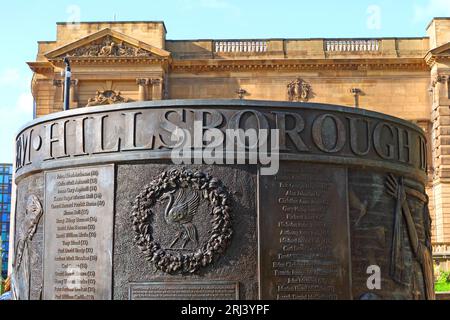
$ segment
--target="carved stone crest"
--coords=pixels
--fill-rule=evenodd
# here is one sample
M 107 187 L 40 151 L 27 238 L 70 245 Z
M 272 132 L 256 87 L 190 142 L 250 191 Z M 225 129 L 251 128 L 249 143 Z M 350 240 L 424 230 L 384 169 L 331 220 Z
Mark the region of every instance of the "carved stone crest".
M 141 48 L 132 46 L 125 42 L 113 39 L 110 35 L 102 39 L 98 40 L 80 48 L 78 48 L 67 54 L 70 57 L 152 57 L 152 53 Z
M 87 107 L 105 105 L 107 105 L 119 103 L 124 103 L 131 102 L 131 99 L 122 97 L 120 91 L 117 92 L 112 90 L 108 90 L 104 91 L 97 91 L 95 97 L 89 99 L 88 102 Z
M 219 180 L 202 172 L 183 169 L 175 169 L 164 172 L 156 178 L 136 197 L 132 215 L 133 224 L 136 234 L 135 241 L 144 254 L 147 260 L 152 262 L 157 269 L 170 274 L 179 273 L 193 273 L 213 263 L 227 248 L 231 240 L 232 234 L 231 202 L 229 193 Z M 163 229 L 168 230 L 169 226 L 175 227 L 177 231 L 174 235 L 169 235 L 170 242 L 165 246 L 155 240 L 153 235 L 155 215 L 163 215 Z M 205 200 L 209 213 L 210 229 L 203 233 L 207 235 L 204 240 L 199 242 L 199 231 L 194 218 L 199 215 L 203 215 L 199 209 L 200 202 Z M 157 203 L 164 204 L 165 209 L 160 212 L 154 212 Z M 191 249 L 186 249 L 187 245 L 191 245 Z
M 311 93 L 311 86 L 301 78 L 297 78 L 297 79 L 289 83 L 287 86 L 288 95 L 289 101 L 305 102 L 309 100 Z

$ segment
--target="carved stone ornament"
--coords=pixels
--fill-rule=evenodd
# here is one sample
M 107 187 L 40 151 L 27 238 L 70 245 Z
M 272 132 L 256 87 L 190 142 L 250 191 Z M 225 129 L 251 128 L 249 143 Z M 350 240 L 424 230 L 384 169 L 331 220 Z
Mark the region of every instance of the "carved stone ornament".
M 78 48 L 68 53 L 67 56 L 72 57 L 153 57 L 152 53 L 139 47 L 135 47 L 122 41 L 116 40 L 109 36 L 105 37 L 80 48 Z
M 136 197 L 132 215 L 133 225 L 136 233 L 135 242 L 144 254 L 147 260 L 152 262 L 157 269 L 170 274 L 180 273 L 185 274 L 194 273 L 200 269 L 209 265 L 225 252 L 232 238 L 231 198 L 226 189 L 218 179 L 213 178 L 207 174 L 184 169 L 172 169 L 161 174 L 155 179 Z M 169 247 L 165 248 L 153 238 L 153 225 L 155 214 L 164 214 L 164 220 L 167 225 L 175 225 L 180 231 L 174 235 Z M 197 210 L 202 199 L 209 202 L 211 228 L 207 233 L 207 240 L 202 243 L 198 243 L 199 235 L 194 220 L 194 216 L 203 214 Z M 153 208 L 157 202 L 168 201 L 165 212 L 153 213 Z M 197 247 L 193 250 L 185 250 L 187 243 L 191 243 Z M 180 249 L 173 249 L 176 243 L 183 245 Z
M 238 95 L 239 99 L 241 99 L 242 100 L 248 93 L 245 89 L 241 88 L 237 90 L 236 93 Z
M 287 85 L 289 101 L 305 102 L 309 100 L 311 93 L 311 86 L 301 78 L 297 78 L 297 79 L 293 81 Z
M 120 91 L 117 92 L 112 90 L 107 90 L 105 91 L 98 91 L 96 92 L 96 96 L 94 98 L 90 98 L 88 101 L 87 107 L 104 105 L 108 105 L 120 103 L 125 103 L 133 101 L 131 99 L 122 97 Z
M 435 75 L 432 79 L 431 83 L 431 87 L 434 88 L 439 83 L 443 84 L 447 81 L 448 77 L 444 75 Z

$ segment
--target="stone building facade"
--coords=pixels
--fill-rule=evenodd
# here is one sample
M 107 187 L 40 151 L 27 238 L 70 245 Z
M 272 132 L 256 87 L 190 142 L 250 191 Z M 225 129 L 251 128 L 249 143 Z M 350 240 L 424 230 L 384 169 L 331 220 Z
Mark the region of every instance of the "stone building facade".
M 433 222 L 433 236 L 436 258 L 444 258 L 450 251 L 450 18 L 436 18 L 427 26 L 427 36 L 416 38 L 345 39 L 180 40 L 167 40 L 164 22 L 88 22 L 75 25 L 58 22 L 56 41 L 40 41 L 36 61 L 28 63 L 33 72 L 32 91 L 35 101 L 35 113 L 37 117 L 63 110 L 63 57 L 69 57 L 72 65 L 71 99 L 70 108 L 76 108 L 125 102 L 170 99 L 242 99 L 288 101 L 303 101 L 336 104 L 386 113 L 418 124 L 426 133 L 429 139 L 429 182 L 428 191 Z

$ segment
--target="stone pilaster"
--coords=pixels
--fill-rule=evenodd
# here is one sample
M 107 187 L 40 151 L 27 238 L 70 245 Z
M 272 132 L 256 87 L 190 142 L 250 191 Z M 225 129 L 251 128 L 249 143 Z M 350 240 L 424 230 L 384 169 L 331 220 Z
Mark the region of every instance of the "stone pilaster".
M 69 104 L 71 109 L 74 108 L 78 108 L 78 80 L 76 79 L 72 80 L 71 79 L 70 94 L 70 104 Z
M 144 101 L 148 100 L 148 93 L 147 95 L 148 90 L 148 86 L 150 82 L 150 80 L 148 79 L 139 78 L 135 80 L 138 86 L 138 101 Z
M 430 24 L 427 30 L 429 38 L 429 51 L 425 59 L 428 64 L 431 68 L 431 87 L 432 99 L 431 118 L 433 125 L 432 136 L 433 174 L 433 200 L 435 216 L 435 234 L 434 241 L 439 243 L 446 242 L 450 242 L 450 95 L 449 91 L 450 61 L 448 58 L 448 45 L 450 38 L 450 19 L 436 18 Z
M 162 100 L 163 98 L 163 79 L 157 78 L 151 80 L 152 88 L 152 100 Z
M 54 79 L 53 81 L 54 93 L 54 108 L 56 108 L 55 112 L 56 111 L 61 111 L 62 109 L 63 101 L 64 97 L 63 86 L 64 88 L 63 80 L 58 79 Z
M 433 97 L 432 112 L 433 129 L 432 136 L 432 147 L 434 174 L 433 179 L 433 191 L 436 235 L 435 238 L 437 242 L 446 242 L 450 241 L 450 105 L 448 102 L 448 75 L 442 74 L 441 70 L 435 65 L 432 72 L 432 93 Z

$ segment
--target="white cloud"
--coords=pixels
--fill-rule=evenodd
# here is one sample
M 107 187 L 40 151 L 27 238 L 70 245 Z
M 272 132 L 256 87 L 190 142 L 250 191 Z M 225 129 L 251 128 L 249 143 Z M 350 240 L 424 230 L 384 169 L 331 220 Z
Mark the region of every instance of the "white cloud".
M 414 4 L 414 22 L 421 22 L 425 21 L 430 20 L 434 17 L 450 16 L 450 0 L 428 0 L 427 5 L 422 5 Z
M 29 115 L 33 116 L 33 96 L 29 93 L 23 93 L 21 94 L 20 94 L 17 100 L 16 107 L 16 111 L 18 112 L 22 112 Z
M 5 69 L 0 72 L 0 85 L 3 86 L 14 86 L 18 84 L 20 84 L 21 76 L 19 70 L 12 68 L 8 68 L 10 69 Z

